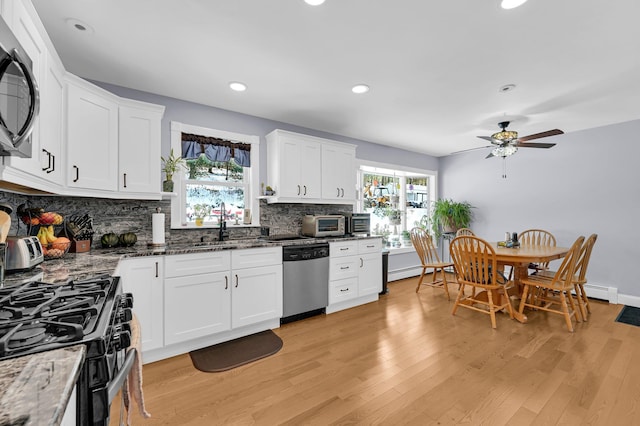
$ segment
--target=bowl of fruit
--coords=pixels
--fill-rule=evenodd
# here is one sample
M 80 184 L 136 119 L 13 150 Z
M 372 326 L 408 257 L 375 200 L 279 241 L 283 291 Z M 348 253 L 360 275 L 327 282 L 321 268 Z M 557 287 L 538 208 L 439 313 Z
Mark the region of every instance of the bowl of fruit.
M 63 236 L 55 236 L 53 225 L 45 226 L 41 225 L 39 230 L 37 236 L 42 246 L 44 258 L 47 259 L 58 259 L 63 257 L 68 252 L 72 242 L 67 238 Z

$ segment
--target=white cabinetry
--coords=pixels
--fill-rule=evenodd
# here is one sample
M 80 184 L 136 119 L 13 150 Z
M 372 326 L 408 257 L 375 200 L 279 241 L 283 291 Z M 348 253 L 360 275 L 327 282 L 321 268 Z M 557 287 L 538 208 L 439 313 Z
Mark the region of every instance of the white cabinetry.
M 118 165 L 119 169 L 118 188 L 120 192 L 131 193 L 141 193 L 156 194 L 160 193 L 161 170 L 160 163 L 161 151 L 160 147 L 161 133 L 161 121 L 165 107 L 136 101 L 121 99 L 119 103 L 119 138 Z
M 67 98 L 67 187 L 104 191 L 118 191 L 118 98 L 104 90 L 71 74 L 66 75 Z
M 152 362 L 239 337 L 278 327 L 282 311 L 282 247 L 274 247 L 231 250 L 124 259 L 119 263 L 116 273 L 122 277 L 124 290 L 134 294 L 134 311 L 141 324 L 143 358 L 145 363 Z
M 161 199 L 160 188 L 160 143 L 161 121 L 165 107 L 121 98 L 105 90 L 68 73 L 66 77 L 67 99 L 67 186 L 76 189 L 74 195 L 81 195 L 114 198 Z
M 365 303 L 377 300 L 379 293 L 382 289 L 382 242 L 380 238 L 372 238 L 360 240 L 352 240 L 330 243 L 329 304 L 326 311 L 330 313 L 349 308 Z
M 231 328 L 230 306 L 231 294 L 229 278 L 230 261 L 231 257 L 229 251 L 212 252 L 167 256 L 165 263 L 165 340 L 166 345 L 182 342 L 227 330 Z
M 280 201 L 299 202 L 319 200 L 321 196 L 321 144 L 312 137 L 280 130 L 275 130 L 266 136 L 268 147 L 268 183 L 276 192 L 276 196 Z
M 233 328 L 243 327 L 264 321 L 278 319 L 282 316 L 283 303 L 282 284 L 283 273 L 282 268 L 282 248 L 277 246 L 272 248 L 262 248 L 235 250 L 231 253 L 232 277 L 232 317 L 231 322 Z
M 31 158 L 5 157 L 2 179 L 20 185 L 51 192 L 59 192 L 64 182 L 64 170 L 62 150 L 64 114 L 64 68 L 55 51 L 49 50 L 38 26 L 39 22 L 33 16 L 36 11 L 29 11 L 33 7 L 28 3 L 17 1 L 3 3 L 3 17 L 9 24 L 26 53 L 32 61 L 32 71 L 39 89 L 40 97 L 39 116 L 35 123 L 30 139 L 32 154 Z
M 158 256 L 150 257 L 128 258 L 120 261 L 115 274 L 121 276 L 123 291 L 134 294 L 133 310 L 140 323 L 141 331 L 141 348 L 144 353 L 164 346 L 164 309 L 163 269 L 163 257 Z
M 348 203 L 355 201 L 356 174 L 355 165 L 355 146 L 332 143 L 323 143 L 322 148 L 322 197 L 323 201 L 332 200 Z

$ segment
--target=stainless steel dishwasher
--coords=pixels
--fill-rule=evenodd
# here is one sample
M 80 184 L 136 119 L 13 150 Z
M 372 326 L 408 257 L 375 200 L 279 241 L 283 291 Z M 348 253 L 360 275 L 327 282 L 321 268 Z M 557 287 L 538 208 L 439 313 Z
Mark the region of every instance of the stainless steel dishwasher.
M 329 243 L 318 243 L 316 244 L 283 246 L 283 317 L 280 323 L 286 323 L 324 313 L 328 302 L 329 264 Z

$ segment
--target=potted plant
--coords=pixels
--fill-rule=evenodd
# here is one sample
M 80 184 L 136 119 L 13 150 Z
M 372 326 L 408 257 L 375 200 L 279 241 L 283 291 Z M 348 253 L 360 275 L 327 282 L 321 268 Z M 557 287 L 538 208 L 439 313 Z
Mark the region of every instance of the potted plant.
M 204 218 L 209 215 L 211 210 L 209 206 L 205 204 L 197 204 L 193 206 L 196 226 L 202 226 L 204 222 Z
M 460 228 L 469 227 L 473 216 L 472 211 L 473 206 L 467 202 L 455 202 L 450 199 L 438 199 L 433 205 L 431 216 L 431 220 L 432 230 L 438 239 L 444 233 L 455 233 Z
M 164 171 L 166 178 L 163 182 L 162 188 L 164 192 L 173 192 L 173 188 L 174 184 L 172 179 L 174 174 L 181 168 L 186 168 L 186 161 L 180 156 L 176 157 L 172 148 L 170 154 L 167 158 L 161 157 L 163 164 L 162 170 Z

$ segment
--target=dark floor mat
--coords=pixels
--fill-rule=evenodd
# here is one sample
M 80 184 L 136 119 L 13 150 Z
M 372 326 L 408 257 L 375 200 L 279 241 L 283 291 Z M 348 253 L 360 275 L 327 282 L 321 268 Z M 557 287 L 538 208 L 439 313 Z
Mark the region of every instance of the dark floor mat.
M 628 306 L 624 306 L 615 321 L 636 326 L 640 326 L 640 308 Z
M 199 370 L 206 372 L 219 372 L 231 369 L 277 353 L 282 348 L 283 344 L 282 340 L 271 330 L 265 331 L 204 348 L 190 352 L 191 359 L 195 367 Z

